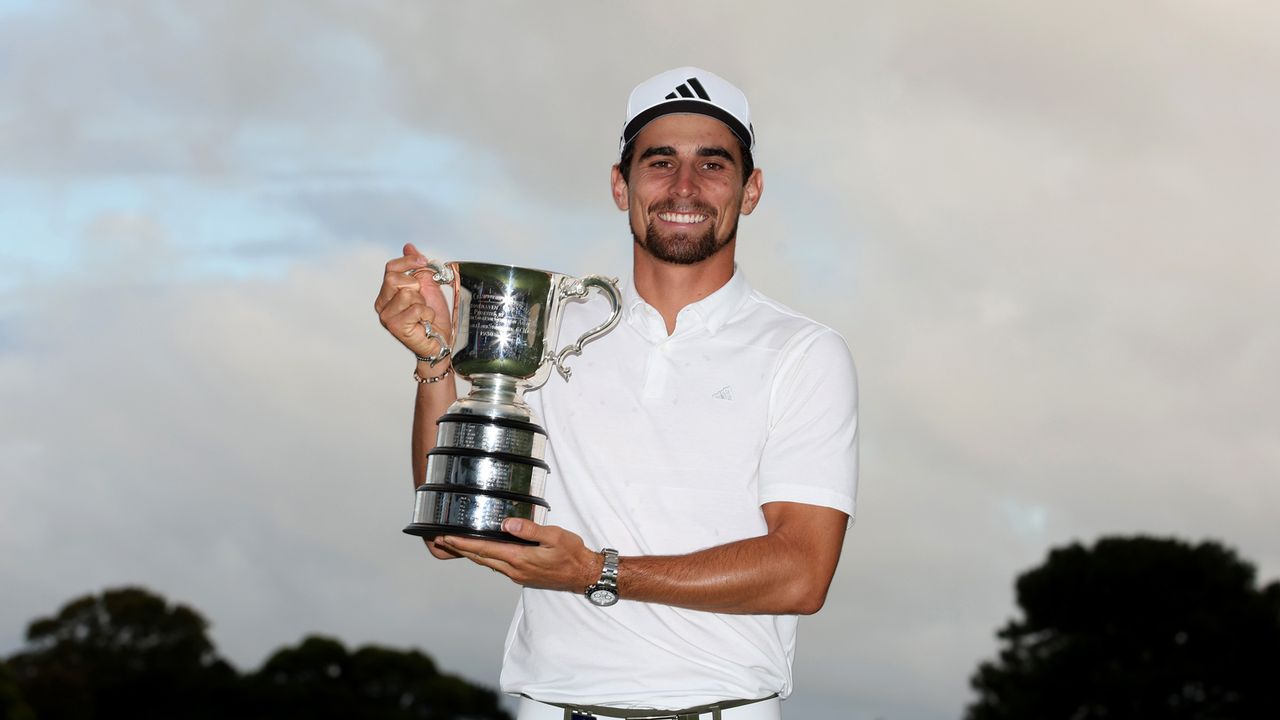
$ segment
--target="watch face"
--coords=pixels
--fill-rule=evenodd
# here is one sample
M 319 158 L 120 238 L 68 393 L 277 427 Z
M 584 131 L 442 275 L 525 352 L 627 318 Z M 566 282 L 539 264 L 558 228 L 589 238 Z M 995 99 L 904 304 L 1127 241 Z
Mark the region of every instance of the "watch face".
M 591 602 L 599 606 L 609 606 L 617 602 L 617 594 L 606 589 L 597 588 L 591 591 L 588 597 Z

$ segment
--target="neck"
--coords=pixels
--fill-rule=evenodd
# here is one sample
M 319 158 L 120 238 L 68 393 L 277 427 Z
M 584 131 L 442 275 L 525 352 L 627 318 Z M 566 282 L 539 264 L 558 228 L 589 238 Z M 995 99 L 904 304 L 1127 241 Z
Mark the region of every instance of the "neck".
M 677 315 L 681 309 L 708 296 L 721 288 L 731 279 L 734 269 L 734 251 L 735 239 L 710 258 L 698 263 L 687 265 L 676 264 L 657 260 L 637 245 L 633 252 L 633 273 L 635 288 L 640 297 L 659 312 L 664 320 L 668 334 L 674 332 Z

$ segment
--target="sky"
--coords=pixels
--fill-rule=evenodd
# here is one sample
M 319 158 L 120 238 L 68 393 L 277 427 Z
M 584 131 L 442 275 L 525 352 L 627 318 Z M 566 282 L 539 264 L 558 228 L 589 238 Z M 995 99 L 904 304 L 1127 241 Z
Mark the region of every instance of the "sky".
M 384 264 L 409 240 L 434 257 L 626 276 L 632 241 L 607 187 L 630 88 L 681 64 L 703 66 L 743 87 L 750 100 L 766 188 L 759 209 L 740 225 L 738 262 L 755 288 L 841 331 L 859 364 L 862 461 L 857 513 L 825 609 L 801 621 L 790 717 L 914 720 L 958 718 L 972 697 L 967 678 L 996 650 L 995 630 L 1016 614 L 1011 583 L 1058 545 L 1134 533 L 1223 542 L 1257 565 L 1261 581 L 1280 578 L 1279 362 L 1280 114 L 1280 8 L 1265 2 L 1021 3 L 863 0 L 806 4 L 541 2 L 0 2 L 0 548 L 0 656 L 21 649 L 26 623 L 85 593 L 137 583 L 203 612 L 219 650 L 245 672 L 309 633 L 427 651 L 446 669 L 494 687 L 516 586 L 466 563 L 436 563 L 402 529 L 412 510 L 408 443 L 413 361 L 380 327 L 372 307 Z

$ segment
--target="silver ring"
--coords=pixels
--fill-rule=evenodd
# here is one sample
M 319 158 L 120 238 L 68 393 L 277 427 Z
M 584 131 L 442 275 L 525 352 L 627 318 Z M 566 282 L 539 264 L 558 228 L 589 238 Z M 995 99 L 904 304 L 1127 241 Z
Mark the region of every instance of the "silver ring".
M 450 355 L 451 349 L 446 342 L 446 339 L 432 327 L 430 321 L 423 320 L 419 322 L 423 326 L 426 338 L 436 340 L 441 347 L 434 355 L 426 356 L 415 354 L 416 359 L 422 362 L 427 362 L 430 366 L 435 367 L 441 360 Z

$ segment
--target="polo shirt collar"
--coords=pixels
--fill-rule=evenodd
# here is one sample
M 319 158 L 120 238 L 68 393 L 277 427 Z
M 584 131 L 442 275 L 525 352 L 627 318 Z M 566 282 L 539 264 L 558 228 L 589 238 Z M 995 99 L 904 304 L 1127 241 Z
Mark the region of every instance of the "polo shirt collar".
M 708 296 L 683 308 L 678 321 L 678 329 L 684 329 L 686 323 L 695 322 L 713 335 L 732 318 L 751 290 L 744 274 L 735 262 L 733 275 L 727 283 Z M 649 327 L 655 319 L 661 326 L 661 316 L 636 292 L 633 277 L 623 286 L 623 312 L 628 322 L 638 329 Z

